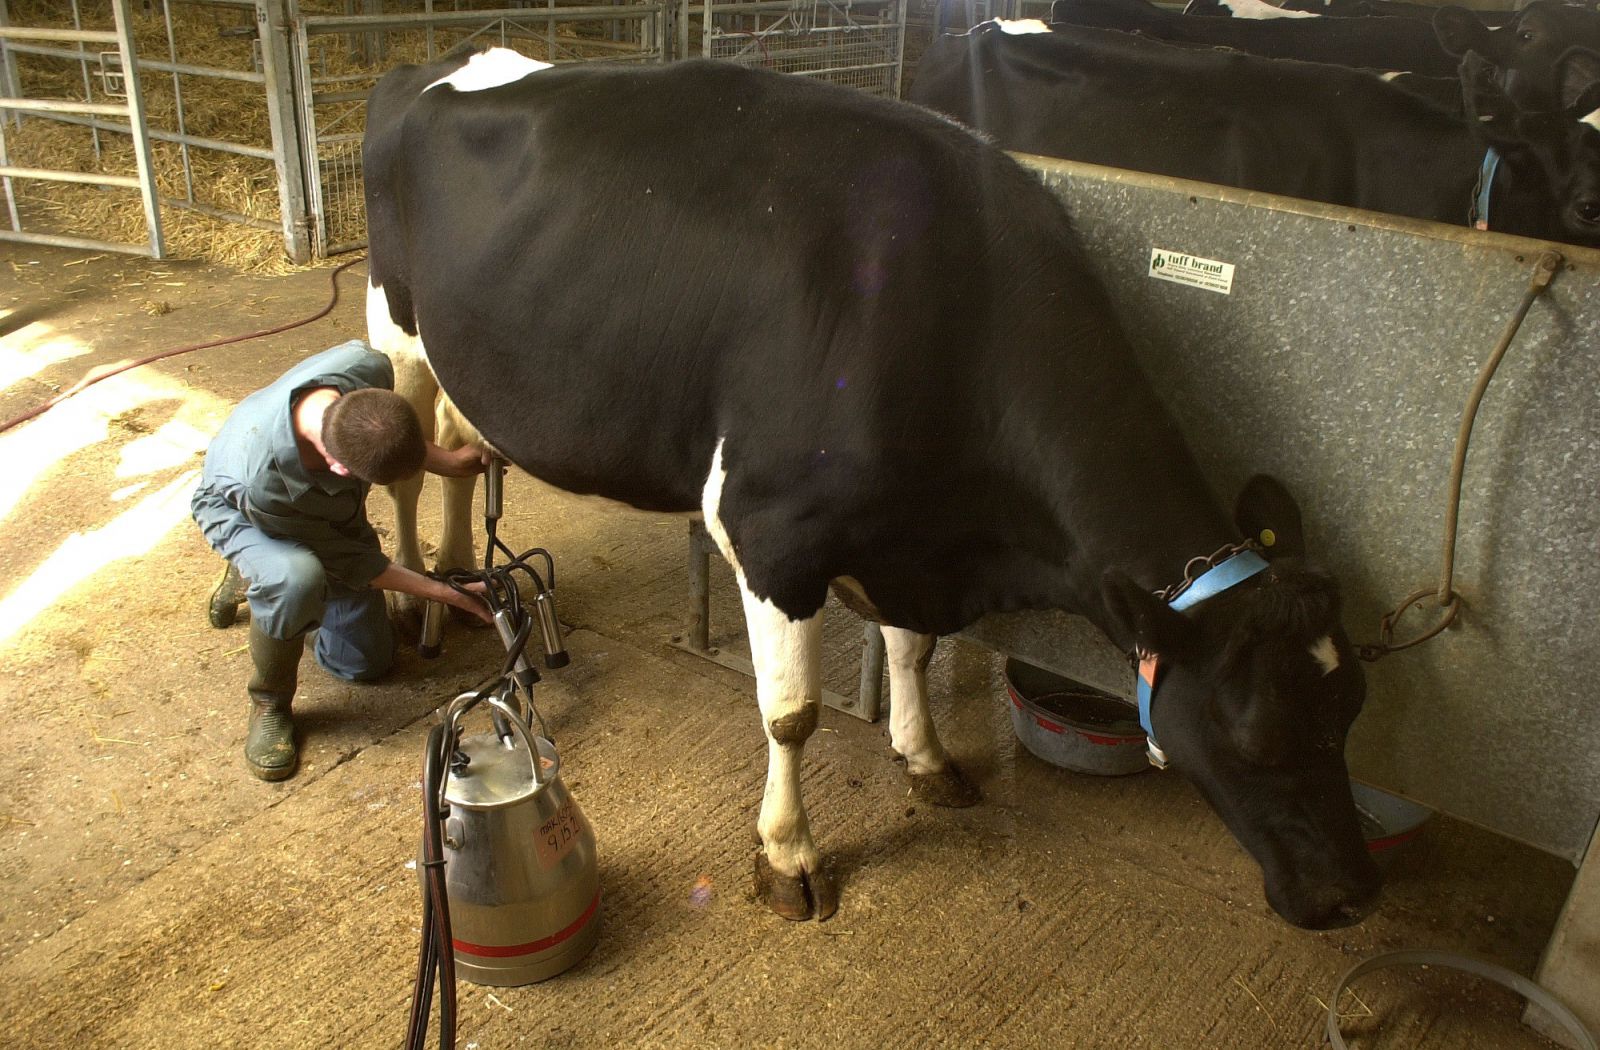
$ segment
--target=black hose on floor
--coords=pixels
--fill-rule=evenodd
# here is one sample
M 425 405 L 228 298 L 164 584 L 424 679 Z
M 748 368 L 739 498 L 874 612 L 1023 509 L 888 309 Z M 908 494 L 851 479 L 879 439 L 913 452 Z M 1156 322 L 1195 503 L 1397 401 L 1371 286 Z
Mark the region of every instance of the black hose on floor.
M 419 870 L 422 886 L 422 934 L 406 1043 L 407 1050 L 424 1050 L 436 977 L 439 991 L 439 1045 L 442 1050 L 452 1050 L 455 1044 L 456 1009 L 453 940 L 449 917 L 443 837 L 443 825 L 448 813 L 440 805 L 443 784 L 455 743 L 450 725 L 446 722 L 431 729 L 425 753 L 422 781 L 424 816 L 424 830 Z

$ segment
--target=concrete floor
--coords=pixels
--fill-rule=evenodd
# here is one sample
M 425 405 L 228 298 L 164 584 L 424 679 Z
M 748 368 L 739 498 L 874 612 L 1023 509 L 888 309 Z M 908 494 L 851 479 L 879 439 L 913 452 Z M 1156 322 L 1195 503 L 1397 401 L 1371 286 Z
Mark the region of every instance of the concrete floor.
M 686 609 L 685 525 L 679 520 L 612 512 L 513 475 L 503 535 L 514 549 L 543 544 L 556 554 L 573 664 L 547 676 L 539 694 L 574 792 L 600 837 L 604 927 L 592 957 L 556 980 L 516 990 L 462 988 L 461 1047 L 1288 1047 L 1319 1046 L 1327 995 L 1342 970 L 1378 950 L 1418 946 L 1479 953 L 1530 974 L 1573 875 L 1568 864 L 1442 817 L 1392 862 L 1382 908 L 1359 928 L 1314 934 L 1289 928 L 1264 905 L 1255 867 L 1180 777 L 1148 773 L 1113 781 L 1069 774 L 1037 762 L 1013 740 L 995 655 L 947 641 L 932 673 L 937 717 L 947 745 L 985 793 L 978 808 L 945 812 L 912 802 L 883 726 L 827 711 L 806 753 L 805 795 L 817 838 L 843 874 L 841 911 L 828 923 L 786 923 L 754 905 L 749 884 L 766 753 L 750 680 L 670 648 Z M 245 631 L 213 632 L 202 613 L 218 564 L 187 519 L 187 498 L 205 441 L 236 401 L 305 354 L 362 333 L 361 266 L 331 317 L 284 336 L 185 355 L 111 380 L 0 438 L 0 716 L 10 786 L 0 799 L 0 1011 L 18 1044 L 36 1047 L 383 1046 L 401 1041 L 418 936 L 415 872 L 421 748 L 435 707 L 487 674 L 500 649 L 487 632 L 453 629 L 437 662 L 407 654 L 389 682 L 352 687 L 305 665 L 298 709 L 304 753 L 300 775 L 276 787 L 251 780 L 243 770 Z M 327 298 L 327 270 L 261 279 L 205 267 L 0 245 L 0 417 L 11 418 L 95 365 L 283 322 L 314 311 Z M 1399 971 L 1366 977 L 1339 1007 L 1351 1046 L 1520 1048 L 1552 1045 L 1519 1025 L 1517 999 L 1443 972 Z M 842 612 L 830 627 L 829 688 L 854 690 L 858 626 Z M 721 643 L 737 646 L 737 599 L 717 565 L 713 628 Z M 389 521 L 386 499 L 373 498 L 374 521 Z

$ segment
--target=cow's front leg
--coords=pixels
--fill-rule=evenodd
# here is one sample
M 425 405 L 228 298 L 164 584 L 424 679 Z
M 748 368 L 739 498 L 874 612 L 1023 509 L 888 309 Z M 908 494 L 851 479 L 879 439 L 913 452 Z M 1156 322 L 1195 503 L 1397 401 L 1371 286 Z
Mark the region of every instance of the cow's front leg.
M 905 759 L 912 789 L 918 797 L 931 804 L 950 807 L 967 807 L 979 801 L 981 794 L 960 772 L 941 744 L 928 709 L 927 672 L 938 637 L 884 625 L 883 629 L 890 680 L 890 727 L 892 747 Z
M 768 742 L 769 768 L 757 826 L 763 846 L 756 858 L 755 886 L 758 897 L 771 909 L 788 919 L 827 918 L 837 909 L 837 889 L 813 841 L 801 796 L 801 773 L 804 744 L 816 729 L 820 705 L 820 612 L 805 620 L 792 620 L 768 601 L 753 596 L 740 572 L 739 576 L 756 676 L 759 705 Z

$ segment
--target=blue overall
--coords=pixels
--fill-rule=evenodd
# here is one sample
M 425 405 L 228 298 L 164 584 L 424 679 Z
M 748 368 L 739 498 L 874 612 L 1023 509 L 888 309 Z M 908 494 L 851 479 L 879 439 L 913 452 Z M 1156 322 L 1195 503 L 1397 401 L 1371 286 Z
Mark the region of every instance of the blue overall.
M 369 585 L 390 563 L 365 515 L 369 483 L 323 470 L 308 471 L 300 460 L 291 418 L 297 395 L 313 387 L 334 387 L 345 393 L 369 387 L 394 388 L 390 360 L 357 339 L 310 357 L 240 403 L 208 447 L 200 481 L 192 501 L 192 513 L 208 543 L 248 580 L 247 598 L 253 621 L 271 637 L 288 641 L 319 625 L 314 656 L 324 669 L 344 680 L 374 680 L 392 665 L 395 643 L 382 592 Z

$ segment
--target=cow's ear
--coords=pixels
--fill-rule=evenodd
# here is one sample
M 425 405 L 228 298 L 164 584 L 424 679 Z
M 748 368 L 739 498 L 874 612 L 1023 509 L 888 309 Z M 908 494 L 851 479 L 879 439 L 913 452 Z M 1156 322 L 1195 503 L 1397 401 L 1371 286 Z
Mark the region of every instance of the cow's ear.
M 1301 514 L 1296 502 L 1280 482 L 1267 475 L 1255 475 L 1245 485 L 1235 503 L 1235 523 L 1243 535 L 1261 544 L 1267 558 L 1303 558 L 1305 553 Z
M 1600 107 L 1600 53 L 1581 47 L 1573 47 L 1564 52 L 1557 64 L 1557 74 L 1562 108 L 1581 119 Z
M 1102 601 L 1110 617 L 1112 630 L 1120 643 L 1129 643 L 1140 653 L 1154 654 L 1181 661 L 1189 656 L 1194 646 L 1194 627 L 1183 615 L 1175 611 L 1149 591 L 1141 587 L 1123 572 L 1115 568 L 1106 570 L 1102 578 Z
M 1474 12 L 1458 6 L 1446 6 L 1436 11 L 1432 20 L 1434 31 L 1441 46 L 1447 53 L 1460 57 L 1471 51 L 1485 52 L 1492 46 L 1488 28 Z

